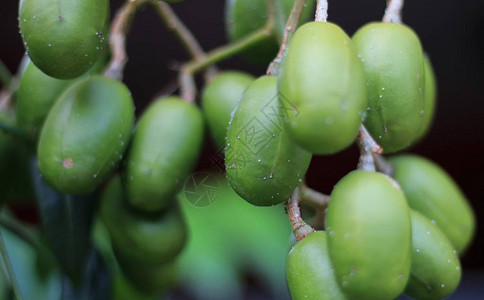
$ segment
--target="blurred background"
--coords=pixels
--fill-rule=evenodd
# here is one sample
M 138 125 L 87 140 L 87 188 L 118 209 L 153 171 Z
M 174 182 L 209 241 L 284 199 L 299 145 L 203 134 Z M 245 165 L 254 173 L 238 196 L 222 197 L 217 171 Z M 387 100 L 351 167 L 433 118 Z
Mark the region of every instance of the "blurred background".
M 476 0 L 451 1 L 447 0 L 407 1 L 403 10 L 403 21 L 416 31 L 433 64 L 438 84 L 438 105 L 434 125 L 427 137 L 408 151 L 428 157 L 439 164 L 452 175 L 469 199 L 479 220 L 484 216 L 483 196 L 484 166 L 484 98 L 483 94 L 484 76 L 484 41 L 481 36 L 484 31 L 484 2 Z M 175 299 L 191 299 L 200 294 L 212 299 L 283 299 L 288 297 L 284 276 L 284 260 L 289 249 L 290 231 L 283 207 L 255 208 L 247 205 L 227 188 L 222 180 L 216 184 L 221 188 L 212 209 L 185 206 L 193 238 L 181 259 L 183 280 L 169 297 Z M 124 81 L 132 92 L 138 113 L 164 88 L 176 79 L 177 67 L 189 58 L 171 33 L 167 31 L 152 9 L 146 9 L 137 16 L 128 39 L 127 47 L 129 58 L 125 71 Z M 199 40 L 206 51 L 227 42 L 224 20 L 224 0 L 199 1 L 186 0 L 173 5 L 174 9 Z M 336 182 L 356 166 L 358 158 L 357 147 L 352 147 L 334 156 L 314 156 L 307 178 L 308 186 L 328 194 Z M 367 22 L 380 20 L 385 8 L 386 0 L 359 0 L 333 1 L 329 0 L 329 21 L 339 24 L 350 35 Z M 0 3 L 0 58 L 13 73 L 25 53 L 17 26 L 18 1 L 5 0 Z M 472 245 L 463 259 L 464 281 L 454 299 L 469 299 L 468 288 L 484 281 L 483 224 L 478 221 L 478 230 Z M 244 70 L 257 76 L 265 73 L 266 66 L 252 64 L 239 56 L 218 64 L 220 69 Z M 222 172 L 217 165 L 217 149 L 208 140 L 197 172 Z M 31 207 L 17 208 L 17 214 L 35 223 L 35 212 Z M 228 211 L 237 211 L 238 218 L 229 219 L 217 218 Z M 111 0 L 112 16 L 123 1 Z M 247 243 L 239 246 L 235 241 Z

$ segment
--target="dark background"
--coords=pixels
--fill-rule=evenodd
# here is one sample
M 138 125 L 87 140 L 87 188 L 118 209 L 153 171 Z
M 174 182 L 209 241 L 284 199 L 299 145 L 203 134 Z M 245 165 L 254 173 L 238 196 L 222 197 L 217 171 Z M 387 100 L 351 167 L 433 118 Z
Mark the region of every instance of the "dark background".
M 481 36 L 484 31 L 484 2 L 476 0 L 458 1 L 442 0 L 428 1 L 406 1 L 402 19 L 417 32 L 426 51 L 432 60 L 438 83 L 438 108 L 433 128 L 427 138 L 410 150 L 430 158 L 439 164 L 451 174 L 469 198 L 479 220 L 483 217 L 482 190 L 484 186 L 484 107 L 482 89 L 484 84 L 482 71 L 484 67 L 484 44 Z M 176 79 L 176 67 L 188 58 L 183 49 L 171 33 L 166 30 L 151 8 L 138 14 L 128 39 L 128 54 L 130 59 L 125 70 L 125 82 L 131 90 L 140 113 L 145 105 L 165 86 Z M 186 0 L 172 6 L 198 39 L 205 50 L 209 50 L 227 42 L 223 20 L 224 0 Z M 351 35 L 364 23 L 381 19 L 385 6 L 385 0 L 348 0 L 344 1 L 329 1 L 329 21 L 339 24 Z M 328 194 L 336 181 L 356 166 L 358 154 L 355 146 L 337 155 L 314 157 L 307 179 L 309 185 Z M 2 0 L 0 6 L 0 59 L 14 72 L 24 52 L 17 26 L 17 0 Z M 484 265 L 483 248 L 483 226 L 480 222 L 474 242 L 463 260 L 464 267 L 482 269 Z M 237 57 L 219 64 L 221 69 L 238 69 L 248 71 L 255 75 L 263 75 L 266 66 L 253 65 Z M 208 141 L 199 168 L 208 168 L 212 166 L 210 157 L 214 155 L 215 150 Z M 111 1 L 112 15 L 123 1 Z

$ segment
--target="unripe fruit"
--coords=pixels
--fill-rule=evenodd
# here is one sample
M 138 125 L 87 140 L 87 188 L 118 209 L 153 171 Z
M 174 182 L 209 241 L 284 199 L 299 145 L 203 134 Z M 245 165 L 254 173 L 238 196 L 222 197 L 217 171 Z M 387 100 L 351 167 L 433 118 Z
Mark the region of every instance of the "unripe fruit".
M 333 268 L 330 261 L 327 248 L 327 234 L 323 231 L 319 231 L 308 234 L 302 241 L 297 242 L 289 254 L 286 266 L 286 272 L 287 280 L 292 299 L 297 300 L 307 299 L 308 300 L 342 300 L 346 299 L 339 286 L 336 280 Z
M 203 111 L 208 125 L 217 146 L 222 147 L 225 143 L 225 139 L 228 127 L 232 112 L 235 108 L 244 91 L 250 83 L 254 81 L 254 77 L 245 73 L 232 71 L 228 71 L 219 74 L 204 88 L 201 100 Z
M 168 97 L 156 101 L 150 106 L 141 118 L 134 133 L 128 156 L 128 162 L 125 181 L 129 203 L 138 209 L 144 211 L 158 211 L 170 205 L 180 186 L 190 174 L 197 163 L 203 141 L 204 127 L 202 112 L 194 105 L 184 101 L 178 97 Z
M 119 177 L 114 177 L 106 189 L 101 199 L 101 215 L 105 225 L 110 235 L 114 250 L 122 251 L 122 256 L 123 260 L 141 264 L 162 264 L 171 261 L 180 253 L 186 242 L 187 235 L 186 228 L 182 213 L 177 203 L 160 212 L 151 214 L 145 214 L 132 208 L 127 201 L 126 196 Z
M 288 134 L 301 146 L 307 150 L 317 154 L 328 154 L 337 152 L 347 147 L 354 141 L 361 123 L 364 109 L 366 105 L 365 79 L 361 63 L 358 59 L 355 48 L 351 40 L 339 26 L 330 23 L 320 22 L 313 22 L 300 27 L 296 32 L 290 42 L 287 55 L 283 61 L 279 82 L 279 100 L 288 112 L 288 120 L 286 126 Z
M 27 66 L 20 81 L 17 97 L 17 123 L 20 128 L 30 133 L 33 137 L 37 136 L 41 129 L 44 121 L 53 104 L 59 97 L 74 81 L 72 80 L 61 80 L 48 76 L 41 71 L 30 61 Z
M 434 117 L 436 109 L 437 95 L 437 87 L 435 75 L 430 59 L 425 54 L 424 59 L 425 92 L 424 103 L 424 107 L 423 122 L 421 130 L 418 136 L 419 139 L 427 134 L 432 124 Z
M 60 79 L 68 79 L 80 76 L 92 67 L 101 56 L 106 43 L 107 33 L 104 29 L 109 13 L 109 2 L 105 0 L 85 0 L 81 1 L 59 0 L 21 0 L 19 7 L 19 23 L 22 36 L 26 49 L 33 63 L 42 71 L 48 75 Z
M 289 138 L 284 130 L 280 106 L 277 97 L 277 78 L 264 76 L 252 82 L 246 90 L 235 111 L 228 129 L 225 157 L 226 172 L 228 181 L 232 188 L 243 198 L 250 203 L 263 206 L 274 205 L 287 200 L 304 176 L 311 160 L 311 154 L 298 146 Z
M 428 218 L 440 228 L 446 235 L 457 251 L 462 254 L 469 245 L 474 234 L 475 228 L 475 216 L 470 205 L 465 196 L 454 181 L 444 170 L 434 163 L 422 157 L 411 155 L 402 155 L 393 157 L 389 160 L 393 167 L 393 176 L 400 184 L 405 194 L 409 206 L 413 209 L 419 212 Z
M 369 299 L 373 300 L 384 299 L 393 299 L 403 292 L 409 276 L 410 267 L 411 231 L 409 214 L 404 195 L 394 180 L 383 174 L 364 171 L 353 171 L 338 182 L 331 194 L 326 220 L 328 236 L 328 244 L 329 254 L 340 286 L 349 299 Z
M 122 83 L 106 78 L 98 76 L 94 76 L 79 81 L 74 84 L 58 99 L 46 118 L 39 141 L 38 151 L 39 167 L 44 179 L 54 188 L 63 193 L 75 195 L 87 194 L 95 190 L 106 178 L 120 161 L 130 139 L 134 121 L 134 112 L 132 99 L 129 91 Z
M 422 127 L 424 112 L 424 69 L 422 48 L 418 36 L 407 26 L 400 24 L 374 22 L 364 26 L 358 30 L 352 38 L 356 46 L 366 73 L 368 106 L 365 124 L 370 133 L 383 148 L 385 153 L 392 153 L 405 148 L 415 142 Z
M 411 275 L 405 290 L 406 294 L 415 298 L 425 300 L 441 299 L 451 294 L 458 286 L 461 276 L 461 269 L 459 259 L 452 245 L 442 231 L 428 219 L 416 211 L 410 210 L 410 215 L 412 231 Z
M 267 0 L 227 0 L 225 10 L 225 24 L 229 40 L 233 42 L 239 40 L 260 29 L 266 25 L 268 16 L 267 11 Z M 259 42 L 248 50 L 243 52 L 243 56 L 249 60 L 258 63 L 267 63 L 276 56 L 278 49 L 278 45 L 277 40 L 281 41 L 289 14 L 294 3 L 294 0 L 274 0 L 275 21 L 275 28 L 272 35 Z M 306 6 L 303 10 L 300 23 L 307 21 L 312 15 L 314 5 L 314 1 L 308 1 Z

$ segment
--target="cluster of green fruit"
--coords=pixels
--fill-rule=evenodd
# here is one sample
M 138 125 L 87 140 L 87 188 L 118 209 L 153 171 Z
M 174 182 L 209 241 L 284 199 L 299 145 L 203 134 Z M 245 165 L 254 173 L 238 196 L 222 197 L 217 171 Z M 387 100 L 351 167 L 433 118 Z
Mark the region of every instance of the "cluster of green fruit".
M 129 90 L 123 83 L 101 76 L 107 66 L 109 55 L 105 45 L 109 22 L 109 1 L 41 1 L 23 0 L 19 8 L 19 23 L 23 40 L 30 60 L 21 77 L 17 98 L 15 126 L 25 133 L 34 146 L 43 180 L 60 193 L 77 196 L 95 193 L 109 178 L 113 177 L 101 197 L 101 216 L 109 232 L 116 257 L 126 276 L 142 290 L 151 292 L 162 289 L 172 284 L 174 269 L 173 261 L 186 244 L 187 234 L 185 220 L 175 198 L 184 181 L 193 170 L 197 162 L 203 141 L 204 123 L 201 111 L 194 105 L 174 96 L 156 100 L 148 107 L 135 126 L 134 104 Z M 121 175 L 112 175 L 119 166 Z

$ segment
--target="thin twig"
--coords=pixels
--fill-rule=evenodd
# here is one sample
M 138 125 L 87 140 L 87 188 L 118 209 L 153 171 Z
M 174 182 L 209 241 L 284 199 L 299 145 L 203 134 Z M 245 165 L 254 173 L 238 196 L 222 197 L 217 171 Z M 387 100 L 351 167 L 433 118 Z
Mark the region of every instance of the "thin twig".
M 11 91 L 12 91 L 14 90 L 14 86 L 12 84 L 13 76 L 11 72 L 9 70 L 0 59 L 0 82 L 3 86 Z
M 270 64 L 267 70 L 267 75 L 272 76 L 277 76 L 281 63 L 288 46 L 289 42 L 296 30 L 299 23 L 300 18 L 302 11 L 306 4 L 307 0 L 295 0 L 286 24 L 285 30 L 284 31 L 283 40 L 278 53 L 274 60 Z
M 328 8 L 328 1 L 326 0 L 318 0 L 317 3 L 316 11 L 315 16 L 315 21 L 318 22 L 327 22 L 328 12 L 327 14 Z
M 393 176 L 393 169 L 392 165 L 385 160 L 384 157 L 379 154 L 374 154 L 373 156 L 375 164 L 376 170 L 387 175 L 391 177 Z
M 104 74 L 107 77 L 119 80 L 123 79 L 123 71 L 128 59 L 126 52 L 126 36 L 131 27 L 131 24 L 138 8 L 150 0 L 127 0 L 117 12 L 111 25 L 109 37 L 109 41 L 112 52 L 112 58 Z
M 376 171 L 373 155 L 382 153 L 382 149 L 371 136 L 365 126 L 362 124 L 360 127 L 357 143 L 359 147 L 360 153 L 360 157 L 358 165 L 359 169 L 370 171 Z
M 13 268 L 3 236 L 3 234 L 0 228 L 0 250 L 7 272 L 9 278 L 15 294 L 17 300 L 22 300 L 23 298 L 20 287 Z
M 305 204 L 316 210 L 322 208 L 326 208 L 329 202 L 330 198 L 330 196 L 319 192 L 313 189 L 312 189 L 303 183 L 302 182 L 299 186 L 300 190 L 300 202 L 301 204 Z
M 403 6 L 404 2 L 404 0 L 387 0 L 387 7 L 385 11 L 385 13 L 383 17 L 383 22 L 389 22 L 399 24 L 401 23 L 401 10 Z
M 304 221 L 301 216 L 298 202 L 299 198 L 299 188 L 296 188 L 290 198 L 287 202 L 286 206 L 286 210 L 292 227 L 293 233 L 297 241 L 304 239 L 307 235 L 315 230 Z

